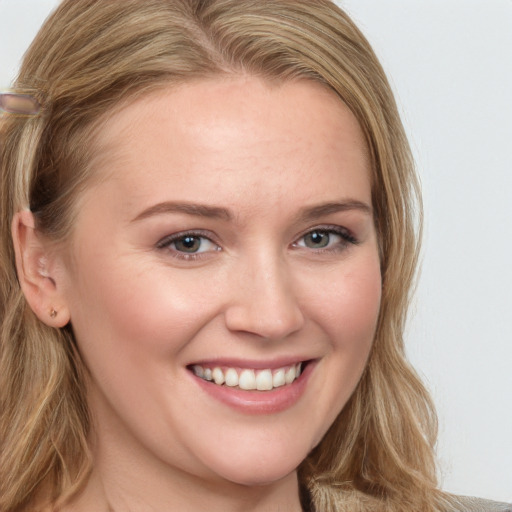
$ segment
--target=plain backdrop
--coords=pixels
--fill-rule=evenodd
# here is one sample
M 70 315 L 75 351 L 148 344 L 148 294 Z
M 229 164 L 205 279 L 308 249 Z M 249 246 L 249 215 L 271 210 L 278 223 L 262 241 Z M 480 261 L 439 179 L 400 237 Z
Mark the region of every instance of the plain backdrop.
M 440 435 L 438 447 L 441 480 L 445 490 L 512 502 L 512 105 L 512 0 L 338 0 L 339 5 L 347 10 L 369 39 L 388 73 L 412 144 L 423 186 L 425 206 L 425 231 L 422 272 L 407 336 L 409 356 L 434 396 L 440 419 Z M 24 51 L 57 0 L 0 0 L 0 88 L 8 88 Z

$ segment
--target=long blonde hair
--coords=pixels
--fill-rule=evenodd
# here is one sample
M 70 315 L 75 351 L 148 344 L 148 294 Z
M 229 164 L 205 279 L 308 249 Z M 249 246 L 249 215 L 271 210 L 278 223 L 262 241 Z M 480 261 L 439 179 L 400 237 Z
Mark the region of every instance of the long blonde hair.
M 367 41 L 344 12 L 327 0 L 65 0 L 42 28 L 27 53 L 14 88 L 36 90 L 44 110 L 37 116 L 26 118 L 4 115 L 0 122 L 2 176 L 0 270 L 1 359 L 0 364 L 1 440 L 0 509 L 4 512 L 24 510 L 45 499 L 54 504 L 62 503 L 85 484 L 91 463 L 86 440 L 90 426 L 82 382 L 83 365 L 77 356 L 71 328 L 51 329 L 38 320 L 27 305 L 17 281 L 10 230 L 13 213 L 30 207 L 43 234 L 62 242 L 72 230 L 77 195 L 87 186 L 89 154 L 96 128 L 121 102 L 159 87 L 226 73 L 246 73 L 274 80 L 307 79 L 318 81 L 335 91 L 356 116 L 366 136 L 373 167 L 373 204 L 378 235 L 383 281 L 382 305 L 374 344 L 368 365 L 357 389 L 321 443 L 299 467 L 300 482 L 318 512 L 341 511 L 442 511 L 446 498 L 437 488 L 433 451 L 436 434 L 436 420 L 428 394 L 405 359 L 402 336 L 418 257 L 418 234 L 421 224 L 421 204 L 410 151 L 386 76 Z

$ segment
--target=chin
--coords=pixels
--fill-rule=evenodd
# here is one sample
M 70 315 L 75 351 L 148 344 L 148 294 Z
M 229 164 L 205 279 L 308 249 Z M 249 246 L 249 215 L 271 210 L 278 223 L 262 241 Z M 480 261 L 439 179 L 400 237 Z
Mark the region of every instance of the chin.
M 279 461 L 272 457 L 255 461 L 242 461 L 243 455 L 237 461 L 223 461 L 222 466 L 216 468 L 210 467 L 214 472 L 224 480 L 243 486 L 262 486 L 269 485 L 282 480 L 294 473 L 304 458 L 298 457 L 291 459 L 282 456 Z
M 272 471 L 266 470 L 241 472 L 239 473 L 226 475 L 225 479 L 235 484 L 248 487 L 257 487 L 271 485 L 284 479 L 292 474 L 296 471 L 297 467 L 291 467 L 286 471 Z

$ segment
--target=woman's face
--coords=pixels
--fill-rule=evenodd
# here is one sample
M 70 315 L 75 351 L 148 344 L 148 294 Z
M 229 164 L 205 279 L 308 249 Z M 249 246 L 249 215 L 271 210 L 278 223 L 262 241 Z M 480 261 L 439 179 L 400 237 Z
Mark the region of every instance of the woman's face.
M 88 395 L 96 436 L 95 448 L 97 461 L 117 460 L 120 472 L 135 465 L 142 474 L 165 472 L 252 485 L 276 481 L 291 474 L 323 436 L 346 403 L 361 377 L 373 340 L 381 297 L 381 276 L 371 204 L 370 165 L 361 130 L 352 114 L 334 93 L 311 81 L 298 81 L 272 85 L 252 77 L 233 77 L 192 83 L 151 94 L 116 112 L 100 130 L 93 171 L 100 176 L 82 197 L 71 243 L 58 284 L 69 307 L 72 327 L 90 375 Z

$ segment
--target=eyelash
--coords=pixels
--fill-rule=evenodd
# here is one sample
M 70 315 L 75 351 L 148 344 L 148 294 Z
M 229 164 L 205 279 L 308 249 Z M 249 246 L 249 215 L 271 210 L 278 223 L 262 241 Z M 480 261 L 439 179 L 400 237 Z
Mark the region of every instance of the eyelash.
M 350 245 L 357 245 L 359 242 L 348 229 L 338 226 L 320 226 L 310 229 L 301 235 L 291 246 L 297 249 L 309 249 L 317 253 L 333 253 L 343 251 Z M 167 236 L 157 243 L 157 249 L 168 250 L 174 258 L 187 261 L 196 260 L 206 257 L 213 251 L 196 252 L 186 253 L 170 246 L 184 240 L 188 237 L 191 238 L 206 240 L 217 247 L 213 252 L 222 251 L 221 247 L 213 240 L 210 234 L 200 231 L 186 231 Z M 339 236 L 341 240 L 335 247 L 317 248 L 309 248 L 303 245 L 299 245 L 298 241 L 302 240 L 308 235 L 313 233 Z

